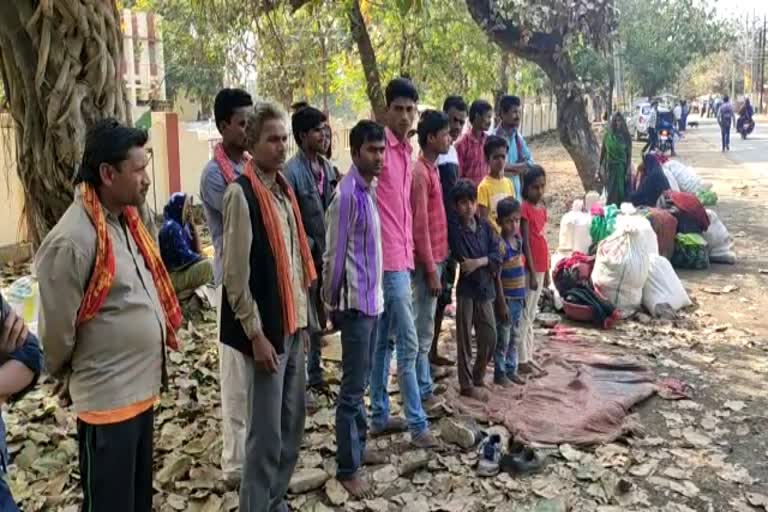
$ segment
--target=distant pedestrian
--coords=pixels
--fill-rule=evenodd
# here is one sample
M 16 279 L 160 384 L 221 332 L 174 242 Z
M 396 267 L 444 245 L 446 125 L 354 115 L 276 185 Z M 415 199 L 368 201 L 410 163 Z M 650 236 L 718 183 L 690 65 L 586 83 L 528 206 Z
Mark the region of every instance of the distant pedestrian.
M 720 106 L 717 112 L 717 118 L 721 131 L 722 151 L 725 152 L 730 150 L 730 133 L 734 112 L 729 96 L 725 95 L 723 99 L 723 102 Z
M 658 116 L 658 101 L 652 101 L 651 108 L 648 118 L 647 129 L 648 137 L 648 141 L 641 151 L 644 154 L 655 149 L 658 144 L 658 134 L 657 130 Z

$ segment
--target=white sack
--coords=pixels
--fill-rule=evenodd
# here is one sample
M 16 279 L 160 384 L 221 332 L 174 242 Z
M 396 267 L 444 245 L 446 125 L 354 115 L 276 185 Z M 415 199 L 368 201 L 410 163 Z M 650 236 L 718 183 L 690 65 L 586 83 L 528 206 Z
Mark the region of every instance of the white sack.
M 692 303 L 683 285 L 668 259 L 658 255 L 651 255 L 650 260 L 650 267 L 648 277 L 642 291 L 642 303 L 652 316 L 657 316 L 656 307 L 662 304 L 667 304 L 675 311 L 691 305 Z
M 659 255 L 658 238 L 649 221 L 646 217 L 637 215 L 617 215 L 615 232 L 620 232 L 626 230 L 630 230 L 637 231 L 638 240 L 641 246 L 649 255 L 654 254 Z
M 674 177 L 679 187 L 680 191 L 696 194 L 701 191 L 706 189 L 704 182 L 697 174 L 694 169 L 676 160 L 668 160 L 662 167 L 670 172 Z
M 592 282 L 608 301 L 616 307 L 623 310 L 634 310 L 640 307 L 642 300 L 642 290 L 649 273 L 650 261 L 650 256 L 641 240 L 642 236 L 636 226 L 626 226 L 623 230 L 619 230 L 598 244 L 595 266 L 592 275 Z

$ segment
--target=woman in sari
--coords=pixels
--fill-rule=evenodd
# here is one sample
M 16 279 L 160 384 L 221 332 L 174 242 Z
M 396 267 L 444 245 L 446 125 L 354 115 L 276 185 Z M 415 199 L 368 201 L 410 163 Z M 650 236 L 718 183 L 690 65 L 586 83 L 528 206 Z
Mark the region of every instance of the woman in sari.
M 618 206 L 625 201 L 629 193 L 631 179 L 630 175 L 632 144 L 632 140 L 625 119 L 621 113 L 614 113 L 610 125 L 606 130 L 603 140 L 600 162 L 601 177 L 605 186 L 607 199 L 605 204 L 613 204 Z
M 659 161 L 656 155 L 649 153 L 644 156 L 642 163 L 637 168 L 636 186 L 628 199 L 637 207 L 656 207 L 659 199 L 665 191 L 669 190 L 670 186 Z

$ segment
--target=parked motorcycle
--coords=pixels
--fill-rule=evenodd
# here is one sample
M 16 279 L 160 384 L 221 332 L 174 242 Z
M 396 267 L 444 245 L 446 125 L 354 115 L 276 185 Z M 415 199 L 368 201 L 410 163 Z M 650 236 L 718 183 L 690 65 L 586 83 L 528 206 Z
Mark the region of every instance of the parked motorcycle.
M 736 127 L 738 132 L 741 134 L 742 139 L 746 139 L 749 134 L 751 134 L 754 129 L 755 125 L 754 120 L 745 116 L 739 116 Z

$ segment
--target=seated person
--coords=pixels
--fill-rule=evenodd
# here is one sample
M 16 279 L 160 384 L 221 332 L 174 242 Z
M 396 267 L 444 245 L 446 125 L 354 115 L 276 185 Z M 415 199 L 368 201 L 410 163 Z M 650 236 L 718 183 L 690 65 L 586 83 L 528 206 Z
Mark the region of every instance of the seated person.
M 28 331 L 22 320 L 4 300 L 0 293 L 0 403 L 19 399 L 22 395 L 34 386 L 42 370 L 43 364 L 43 358 L 39 343 L 36 337 Z M 5 437 L 5 425 L 0 415 L 0 509 L 4 512 L 18 512 L 19 510 L 12 498 L 10 489 L 6 481 L 7 466 L 9 462 Z
M 192 203 L 192 196 L 182 193 L 174 193 L 164 209 L 164 221 L 159 233 L 159 243 L 162 259 L 168 271 L 177 295 L 185 295 L 212 281 L 213 277 L 213 267 L 210 259 L 204 258 L 201 254 L 200 240 L 195 227 L 190 220 Z
M 648 153 L 643 157 L 643 161 L 638 167 L 634 190 L 630 195 L 630 199 L 635 207 L 656 207 L 659 200 L 663 193 L 671 188 L 657 157 L 653 153 Z

